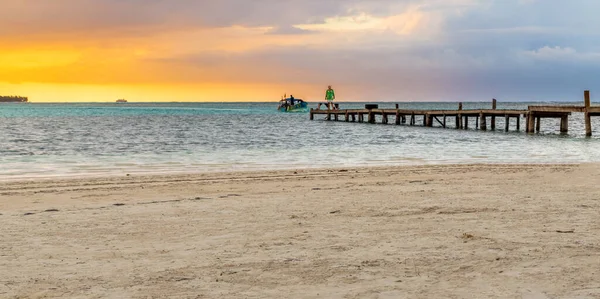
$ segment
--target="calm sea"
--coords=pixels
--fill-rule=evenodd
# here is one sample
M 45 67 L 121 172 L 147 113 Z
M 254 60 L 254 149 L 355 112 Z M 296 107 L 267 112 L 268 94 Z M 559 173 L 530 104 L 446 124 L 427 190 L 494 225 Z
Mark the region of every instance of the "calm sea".
M 377 125 L 322 121 L 322 116 L 311 122 L 307 114 L 286 114 L 276 112 L 276 103 L 135 103 L 31 104 L 0 104 L 0 180 L 39 177 L 150 173 L 200 172 L 376 165 L 399 165 L 465 163 L 545 163 L 600 162 L 600 137 L 585 139 L 582 115 L 574 114 L 570 120 L 570 135 L 561 135 L 558 131 L 558 120 L 543 120 L 541 134 L 527 135 L 522 132 L 503 133 L 503 118 L 497 120 L 497 132 L 488 132 L 387 125 Z M 457 103 L 401 103 L 401 108 L 438 109 L 456 109 Z M 527 104 L 499 103 L 498 108 L 526 108 Z M 491 103 L 466 103 L 464 109 L 489 107 Z M 364 103 L 341 103 L 341 108 L 364 108 Z M 380 108 L 392 108 L 395 104 L 381 103 Z M 600 130 L 600 119 L 595 119 L 593 126 Z

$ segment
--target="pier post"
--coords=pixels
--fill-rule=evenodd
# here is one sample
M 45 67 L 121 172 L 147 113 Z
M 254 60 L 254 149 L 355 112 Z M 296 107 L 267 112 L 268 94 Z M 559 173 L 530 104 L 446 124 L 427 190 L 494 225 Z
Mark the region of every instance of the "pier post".
M 585 123 L 586 137 L 591 137 L 592 135 L 591 119 L 589 111 L 590 109 L 591 103 L 590 96 L 590 92 L 591 91 L 587 90 L 584 92 L 585 112 L 584 116 L 585 118 Z
M 508 132 L 509 131 L 510 121 L 510 117 L 507 115 L 505 115 L 505 132 Z
M 352 121 L 352 122 L 356 122 L 356 115 L 354 114 L 351 115 Z
M 541 127 L 541 117 L 537 116 L 539 117 L 536 117 L 536 132 L 538 132 L 539 134 Z
M 385 114 L 385 112 L 382 112 L 382 123 L 384 124 L 388 124 L 388 116 L 389 115 Z
M 444 113 L 443 118 L 443 128 L 446 128 L 446 116 Z
M 477 130 L 479 127 L 479 117 L 475 117 L 475 129 Z
M 561 117 L 560 132 L 563 133 L 567 133 L 568 131 L 568 116 L 565 115 Z
M 468 123 L 469 119 L 468 116 L 465 116 L 464 119 L 464 129 L 467 130 L 468 130 Z
M 531 112 L 530 111 L 527 115 L 527 119 L 526 130 L 527 133 L 534 133 L 535 123 L 535 115 Z
M 311 108 L 310 111 L 310 120 L 314 120 L 314 116 L 313 111 L 315 109 Z
M 460 112 L 461 111 L 463 110 L 463 103 L 461 102 L 459 102 L 459 104 L 458 108 L 459 112 L 458 114 L 456 118 L 457 125 L 456 123 L 457 130 L 458 129 L 462 129 L 463 127 L 463 123 L 462 114 Z
M 375 116 L 373 112 L 371 111 L 373 110 L 369 110 L 368 117 L 368 122 L 371 123 L 375 123 Z
M 406 115 L 403 115 L 401 116 L 402 120 L 402 124 L 406 124 Z
M 485 115 L 482 113 L 480 113 L 480 129 L 484 131 L 487 130 L 487 127 Z
M 349 122 L 350 118 L 349 112 L 347 110 L 345 113 L 345 122 Z
M 358 122 L 361 123 L 363 122 L 363 114 L 361 113 L 357 113 Z
M 416 122 L 414 113 L 411 113 L 410 125 L 413 126 L 414 126 Z
M 491 130 L 494 131 L 496 127 L 496 118 L 495 116 L 491 116 Z M 497 100 L 495 99 L 493 99 L 492 104 L 492 109 L 495 110 L 496 110 L 497 106 Z
M 516 130 L 519 131 L 520 131 L 520 120 L 521 116 L 520 115 L 516 117 Z
M 401 123 L 401 117 L 399 112 L 397 109 L 396 114 L 396 118 L 395 123 L 396 125 L 400 125 Z M 398 104 L 395 105 L 398 106 Z
M 338 114 L 336 113 L 335 112 L 334 117 L 335 121 L 338 121 Z

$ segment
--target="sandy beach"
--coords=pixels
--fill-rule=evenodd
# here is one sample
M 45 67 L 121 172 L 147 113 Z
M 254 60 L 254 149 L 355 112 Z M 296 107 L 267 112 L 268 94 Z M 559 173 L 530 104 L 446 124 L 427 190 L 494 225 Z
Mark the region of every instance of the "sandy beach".
M 203 174 L 163 176 L 124 176 L 108 178 L 0 182 L 0 298 L 600 298 L 600 165 L 580 165 L 480 165 L 339 169 Z

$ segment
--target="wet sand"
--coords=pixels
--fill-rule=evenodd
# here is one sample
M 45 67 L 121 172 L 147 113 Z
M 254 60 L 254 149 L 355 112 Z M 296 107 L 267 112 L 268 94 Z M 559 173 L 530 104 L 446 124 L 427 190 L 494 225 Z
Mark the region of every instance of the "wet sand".
M 600 298 L 600 165 L 477 165 L 342 169 L 164 176 L 138 176 L 86 179 L 29 181 L 0 183 L 0 298 Z

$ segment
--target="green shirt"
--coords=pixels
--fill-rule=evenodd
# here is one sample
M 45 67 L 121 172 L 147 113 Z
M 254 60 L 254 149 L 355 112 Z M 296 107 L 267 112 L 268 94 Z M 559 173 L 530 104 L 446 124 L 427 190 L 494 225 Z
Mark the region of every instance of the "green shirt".
M 326 100 L 331 101 L 335 99 L 335 94 L 333 89 L 328 89 L 326 92 Z

